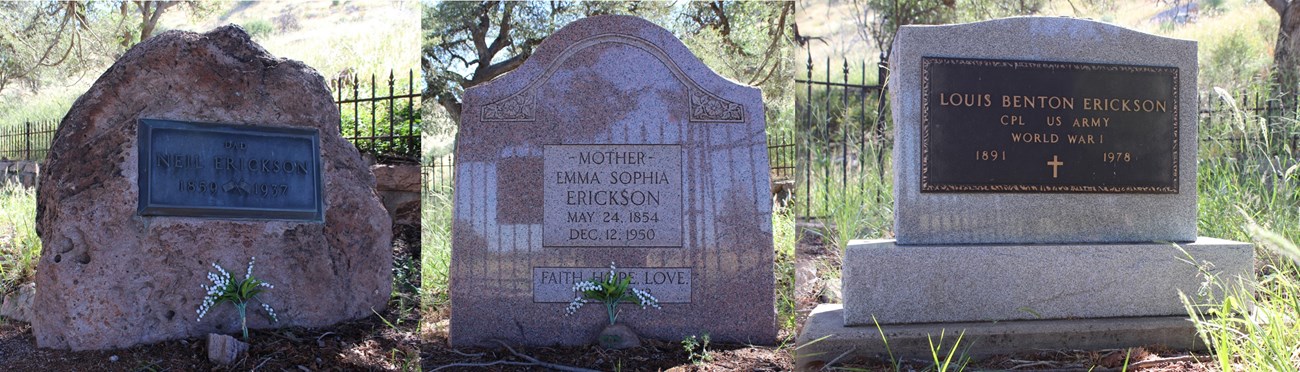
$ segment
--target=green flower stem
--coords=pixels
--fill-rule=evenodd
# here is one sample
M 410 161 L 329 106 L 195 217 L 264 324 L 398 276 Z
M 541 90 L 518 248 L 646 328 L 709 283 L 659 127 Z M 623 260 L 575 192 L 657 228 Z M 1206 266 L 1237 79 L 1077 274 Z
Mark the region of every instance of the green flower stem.
M 609 321 L 611 326 L 615 324 L 617 315 L 615 307 L 617 306 L 617 302 L 606 301 L 605 304 L 607 312 L 609 316 Z
M 246 319 L 246 302 L 236 302 L 235 304 L 239 312 L 241 323 L 241 327 L 244 341 L 248 341 L 249 337 Z

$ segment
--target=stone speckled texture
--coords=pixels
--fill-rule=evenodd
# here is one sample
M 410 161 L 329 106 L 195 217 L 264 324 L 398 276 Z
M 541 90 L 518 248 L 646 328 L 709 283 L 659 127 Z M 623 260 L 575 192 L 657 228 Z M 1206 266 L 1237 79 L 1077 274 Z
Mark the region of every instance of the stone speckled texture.
M 44 246 L 36 276 L 35 315 L 31 325 L 38 346 L 76 350 L 117 348 L 209 333 L 238 333 L 239 325 L 235 308 L 227 304 L 214 307 L 200 322 L 195 320 L 213 262 L 240 276 L 253 256 L 257 257 L 254 275 L 276 286 L 258 297 L 275 308 L 280 322 L 272 325 L 256 304 L 249 309 L 249 328 L 297 326 L 316 327 L 367 316 L 384 307 L 391 291 L 391 223 L 374 191 L 374 179 L 354 147 L 338 136 L 339 115 L 321 75 L 303 63 L 272 57 L 236 26 L 226 26 L 204 34 L 176 31 L 165 32 L 133 47 L 100 77 L 90 89 L 76 101 L 59 126 L 39 188 L 37 228 Z M 202 122 L 316 128 L 320 131 L 325 207 L 324 221 L 228 220 L 180 217 L 142 217 L 137 215 L 137 119 L 142 117 Z
M 467 91 L 458 137 L 451 279 L 451 342 L 455 347 L 493 345 L 496 338 L 514 344 L 547 345 L 593 344 L 608 320 L 602 306 L 590 303 L 572 316 L 565 316 L 566 302 L 534 302 L 534 273 L 554 272 L 536 268 L 608 268 L 613 261 L 621 268 L 689 268 L 689 303 L 666 303 L 658 310 L 623 305 L 617 322 L 627 324 L 643 337 L 674 341 L 706 330 L 717 341 L 769 344 L 776 341 L 770 195 L 763 101 L 759 89 L 730 82 L 711 71 L 668 31 L 642 19 L 624 16 L 599 16 L 576 21 L 551 35 L 524 64 L 515 71 Z M 654 248 L 624 245 L 568 247 L 543 245 L 546 208 L 565 208 L 564 198 L 546 199 L 546 188 L 556 186 L 555 175 L 542 173 L 547 161 L 564 161 L 544 154 L 549 145 L 609 145 L 613 144 L 671 145 L 681 149 L 681 167 L 663 166 L 673 185 L 680 185 L 681 216 L 659 218 L 681 221 L 680 245 Z
M 963 332 L 958 353 L 977 358 L 1000 354 L 1004 355 L 1038 349 L 1055 350 L 1096 350 L 1155 345 L 1163 345 L 1176 350 L 1203 351 L 1205 347 L 1196 334 L 1194 325 L 1186 316 L 1051 320 L 912 324 L 902 325 L 882 325 L 880 331 L 874 326 L 845 327 L 843 323 L 842 308 L 837 304 L 821 304 L 813 310 L 795 344 L 801 346 L 795 354 L 797 371 L 816 371 L 829 362 L 838 358 L 887 357 L 891 353 L 898 359 L 931 360 L 931 339 L 937 344 L 942 331 L 944 351 L 948 350 L 959 333 Z M 888 341 L 888 350 L 882 341 L 881 330 Z
M 894 165 L 895 231 L 899 244 L 1052 243 L 1178 241 L 1196 241 L 1197 101 L 1196 97 L 1197 53 L 1196 42 L 1159 37 L 1095 21 L 1054 17 L 1018 17 L 968 24 L 941 26 L 904 26 L 897 34 L 891 59 L 890 95 L 895 127 Z M 935 57 L 1057 61 L 1178 67 L 1180 85 L 1179 194 L 1019 193 L 920 193 L 921 57 Z
M 1184 262 L 1186 255 L 1171 244 L 977 245 L 898 246 L 893 240 L 855 240 L 850 243 L 845 253 L 843 268 L 844 324 L 851 326 L 874 326 L 872 316 L 882 324 L 1045 319 L 1186 315 L 1186 310 L 1178 295 L 1179 291 L 1195 297 L 1203 280 L 1196 267 Z M 1180 244 L 1197 262 L 1208 261 L 1223 282 L 1234 282 L 1236 277 L 1252 278 L 1254 273 L 1252 244 L 1202 237 L 1197 242 Z

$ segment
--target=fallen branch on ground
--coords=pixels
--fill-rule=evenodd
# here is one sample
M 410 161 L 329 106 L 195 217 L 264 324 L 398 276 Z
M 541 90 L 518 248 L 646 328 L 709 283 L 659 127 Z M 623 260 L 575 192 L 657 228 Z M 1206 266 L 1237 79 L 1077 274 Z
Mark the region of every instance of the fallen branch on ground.
M 525 360 L 528 362 L 523 362 L 503 360 L 499 360 L 491 362 L 475 363 L 455 363 L 441 366 L 430 371 L 432 372 L 455 367 L 487 367 L 497 365 L 530 366 L 536 366 L 554 370 L 570 372 L 598 372 L 600 371 L 545 362 L 543 362 L 533 357 L 518 352 L 510 346 L 502 341 L 498 340 L 493 340 L 503 346 L 515 356 Z M 458 354 L 467 355 L 453 349 L 452 351 Z

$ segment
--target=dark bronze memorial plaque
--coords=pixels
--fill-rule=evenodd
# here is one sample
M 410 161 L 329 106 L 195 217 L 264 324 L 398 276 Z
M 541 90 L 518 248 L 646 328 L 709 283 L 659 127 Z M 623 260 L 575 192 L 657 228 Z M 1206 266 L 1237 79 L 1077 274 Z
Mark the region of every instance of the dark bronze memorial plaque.
M 1003 60 L 982 60 L 925 57 L 922 63 L 921 192 L 1070 192 L 1093 193 L 1178 193 L 1178 120 L 1179 112 L 1178 69 L 1163 67 Z
M 229 218 L 303 220 L 321 221 L 323 217 L 322 180 L 318 130 L 309 129 L 197 123 L 149 119 L 140 119 L 138 128 L 139 148 L 139 214 L 149 216 L 179 216 Z

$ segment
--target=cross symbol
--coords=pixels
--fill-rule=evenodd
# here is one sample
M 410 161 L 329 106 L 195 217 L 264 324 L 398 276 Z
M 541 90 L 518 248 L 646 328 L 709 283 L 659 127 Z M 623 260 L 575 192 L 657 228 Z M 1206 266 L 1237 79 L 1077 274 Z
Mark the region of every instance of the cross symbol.
M 1058 160 L 1056 155 L 1054 155 L 1052 161 L 1047 162 L 1046 164 L 1053 167 L 1053 178 L 1057 178 L 1058 174 L 1058 167 L 1062 165 L 1064 165 L 1064 163 Z

